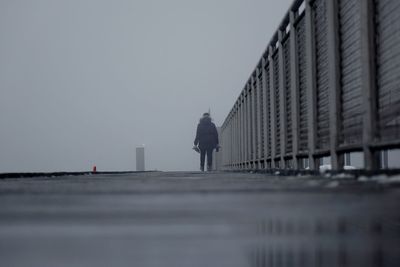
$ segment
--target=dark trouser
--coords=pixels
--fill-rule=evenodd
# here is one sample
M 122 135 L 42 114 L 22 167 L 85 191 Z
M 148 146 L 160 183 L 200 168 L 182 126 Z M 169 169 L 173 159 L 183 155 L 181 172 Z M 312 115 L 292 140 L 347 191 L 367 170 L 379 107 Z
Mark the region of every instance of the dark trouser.
M 211 148 L 200 148 L 200 165 L 203 169 L 204 168 L 206 153 L 207 155 L 207 166 L 211 167 L 212 166 L 212 162 L 213 150 L 215 149 Z

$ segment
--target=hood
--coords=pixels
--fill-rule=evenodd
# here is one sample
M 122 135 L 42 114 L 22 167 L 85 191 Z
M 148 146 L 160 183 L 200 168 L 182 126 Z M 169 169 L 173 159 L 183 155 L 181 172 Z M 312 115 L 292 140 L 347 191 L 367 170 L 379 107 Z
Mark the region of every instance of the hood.
M 200 119 L 200 123 L 211 123 L 212 120 L 211 117 L 207 116 L 208 117 L 203 117 Z

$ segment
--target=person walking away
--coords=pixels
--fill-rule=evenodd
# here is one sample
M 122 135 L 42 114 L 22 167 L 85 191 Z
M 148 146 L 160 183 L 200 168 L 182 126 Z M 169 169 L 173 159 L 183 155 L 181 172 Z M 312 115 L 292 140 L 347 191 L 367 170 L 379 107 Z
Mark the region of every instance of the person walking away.
M 194 146 L 199 148 L 200 152 L 200 171 L 204 171 L 205 158 L 207 155 L 207 171 L 212 171 L 212 164 L 213 150 L 216 149 L 218 153 L 219 146 L 218 133 L 215 124 L 213 123 L 209 113 L 204 113 L 197 127 L 196 136 L 194 142 Z

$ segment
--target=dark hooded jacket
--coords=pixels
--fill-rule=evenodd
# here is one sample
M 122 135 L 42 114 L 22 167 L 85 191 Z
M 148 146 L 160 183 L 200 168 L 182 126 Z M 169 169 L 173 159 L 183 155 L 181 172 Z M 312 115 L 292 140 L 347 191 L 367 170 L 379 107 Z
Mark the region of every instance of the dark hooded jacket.
M 217 147 L 219 143 L 218 137 L 218 133 L 215 124 L 210 120 L 212 119 L 208 117 L 204 117 L 200 119 L 200 122 L 197 127 L 196 136 L 194 143 L 195 147 L 196 146 L 198 145 L 200 149 L 213 149 Z

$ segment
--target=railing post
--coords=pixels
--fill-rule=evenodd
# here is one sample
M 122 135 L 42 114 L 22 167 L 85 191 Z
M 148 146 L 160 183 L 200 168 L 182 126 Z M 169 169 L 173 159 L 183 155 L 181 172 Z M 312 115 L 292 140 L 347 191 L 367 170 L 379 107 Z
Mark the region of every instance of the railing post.
M 237 167 L 237 162 L 238 148 L 237 131 L 238 127 L 237 126 L 237 103 L 235 103 L 234 108 L 234 117 L 233 121 L 234 125 L 234 133 L 233 131 L 234 139 L 234 160 L 233 158 L 234 165 L 234 169 L 238 168 Z
M 230 145 L 230 150 L 229 148 L 230 154 L 230 167 L 232 170 L 233 162 L 233 147 L 234 149 L 233 140 L 233 122 L 232 124 L 233 120 L 232 119 L 233 113 L 231 113 L 229 121 L 229 129 L 230 135 L 229 133 Z
M 234 105 L 232 112 L 231 125 L 232 136 L 231 134 L 232 142 L 232 156 L 231 160 L 232 168 L 233 170 L 235 168 L 235 164 L 236 148 L 237 148 L 236 144 L 235 135 L 236 134 L 235 131 L 236 130 L 235 127 L 235 107 Z
M 271 124 L 271 164 L 272 168 L 275 168 L 276 144 L 276 124 L 275 117 L 274 115 L 276 110 L 275 103 L 275 97 L 274 90 L 275 92 L 274 83 L 274 63 L 272 53 L 273 55 L 273 50 L 272 46 L 269 46 L 268 61 L 269 59 L 269 66 L 270 88 L 270 92 L 269 90 L 270 98 L 270 102 Z
M 260 98 L 261 94 L 262 86 L 259 81 L 260 69 L 258 66 L 256 69 L 256 83 L 257 97 L 258 97 L 256 109 L 257 111 L 257 126 L 258 124 L 257 131 L 257 150 L 255 151 L 258 151 L 257 157 L 258 163 L 258 169 L 261 169 L 261 161 L 262 157 L 261 152 L 262 151 L 261 146 L 262 145 L 261 138 L 261 127 L 263 127 L 261 119 L 261 108 L 260 110 L 261 104 L 261 100 Z
M 231 147 L 230 138 L 230 128 L 229 117 L 228 115 L 227 126 L 227 140 L 228 146 L 227 153 L 228 165 L 230 169 L 230 159 L 231 155 L 230 151 L 231 149 L 230 145 Z
M 241 93 L 238 99 L 238 116 L 239 122 L 238 126 L 239 126 L 238 130 L 239 138 L 239 158 L 238 160 L 240 170 L 242 168 L 243 152 L 243 119 L 242 121 L 243 112 L 242 108 L 243 108 L 242 98 L 242 94 Z
M 224 137 L 224 129 L 225 121 L 224 123 L 221 127 L 220 142 L 221 145 L 223 145 L 224 141 L 223 143 Z M 224 156 L 222 153 L 222 167 L 225 168 L 225 165 Z
M 229 116 L 226 121 L 225 130 L 225 140 L 224 144 L 225 142 L 227 149 L 225 152 L 226 164 L 228 168 L 230 168 L 229 163 L 229 148 L 230 150 L 229 145 L 230 145 L 229 142 Z
M 245 113 L 245 102 L 244 91 L 241 96 L 242 101 L 241 104 L 241 120 L 242 144 L 242 153 L 241 165 L 243 170 L 245 168 L 246 154 L 245 146 L 246 144 L 246 137 L 245 132 L 246 128 Z
M 239 119 L 239 111 L 238 106 L 239 108 L 238 100 L 235 105 L 235 147 L 236 145 L 235 152 L 235 168 L 238 169 L 238 165 L 240 152 L 240 148 L 239 131 L 239 123 L 238 125 Z
M 280 166 L 282 169 L 286 169 L 286 164 L 285 160 L 287 135 L 286 134 L 287 129 L 286 120 L 286 99 L 285 94 L 286 96 L 285 79 L 284 59 L 283 50 L 283 31 L 279 29 L 278 34 L 278 50 L 279 56 L 278 54 L 279 62 L 279 94 L 280 102 L 279 100 L 280 110 L 280 123 L 281 127 L 280 138 L 280 149 L 281 147 L 280 156 L 281 154 L 280 162 L 281 160 Z
M 233 106 L 231 113 L 230 123 L 231 127 L 231 146 L 232 144 L 231 151 L 231 169 L 234 169 L 234 163 L 235 151 L 235 119 L 235 110 Z
M 251 147 L 250 143 L 251 139 L 250 137 L 251 133 L 250 124 L 250 101 L 249 87 L 247 82 L 245 88 L 246 96 L 245 100 L 246 104 L 246 146 L 246 169 L 248 169 L 250 160 L 250 155 L 251 150 L 250 147 Z
M 251 119 L 250 112 L 251 105 L 250 102 L 250 94 L 248 84 L 247 82 L 245 88 L 246 94 L 246 134 L 247 138 L 246 143 L 246 150 L 247 154 L 246 161 L 246 169 L 249 169 L 251 156 L 251 128 L 250 117 Z
M 240 97 L 239 97 L 236 104 L 236 140 L 237 145 L 236 162 L 236 168 L 239 169 L 240 159 L 240 123 L 240 102 Z
M 374 0 L 360 0 L 361 24 L 361 43 L 362 79 L 363 101 L 364 120 L 363 121 L 363 147 L 365 168 L 368 170 L 374 170 L 379 168 L 379 158 L 378 154 L 371 146 L 375 140 L 377 124 L 377 90 L 376 77 L 375 54 L 376 56 L 375 47 L 374 4 Z
M 226 140 L 226 120 L 225 122 L 222 129 L 223 133 L 222 131 L 222 146 L 226 146 L 227 145 Z M 227 158 L 227 154 L 225 150 L 222 155 L 223 160 L 224 164 L 224 167 L 225 169 L 229 169 L 228 164 Z
M 268 135 L 267 110 L 267 83 L 266 85 L 267 77 L 266 79 L 267 75 L 265 68 L 267 63 L 267 61 L 263 55 L 262 60 L 261 70 L 262 72 L 262 78 L 263 82 L 261 86 L 262 86 L 263 94 L 263 102 L 264 106 L 263 111 L 263 116 L 264 120 L 262 124 L 263 124 L 264 130 L 264 156 L 263 154 L 265 168 L 267 168 L 267 164 L 268 146 Z
M 299 99 L 299 90 L 298 86 L 299 80 L 298 71 L 297 40 L 296 31 L 294 25 L 296 17 L 294 12 L 291 10 L 290 15 L 290 56 L 291 80 L 291 92 L 292 126 L 293 158 L 293 165 L 294 169 L 299 169 L 298 151 L 299 151 L 298 139 L 299 133 L 299 105 L 298 107 Z
M 225 130 L 225 140 L 224 144 L 225 143 L 227 148 L 225 152 L 226 164 L 229 169 L 230 169 L 229 163 L 229 159 L 230 155 L 229 150 L 230 149 L 229 146 L 230 145 L 229 140 L 229 116 L 226 121 Z
M 222 146 L 225 146 L 226 142 L 225 144 L 225 138 L 226 134 L 225 129 L 226 122 L 225 122 L 221 129 L 221 138 L 222 140 L 220 142 Z M 226 169 L 227 169 L 226 156 L 225 152 L 223 152 L 222 156 L 223 168 Z
M 339 40 L 339 31 L 338 10 L 337 1 L 327 0 L 327 27 L 328 31 L 327 35 L 328 51 L 328 62 L 329 84 L 329 111 L 330 133 L 330 145 L 331 165 L 333 170 L 343 169 L 344 159 L 343 154 L 339 154 L 337 150 L 339 144 L 340 124 L 340 93 L 341 89 L 340 74 L 340 63 Z
M 240 95 L 238 99 L 238 117 L 239 121 L 238 125 L 239 141 L 239 157 L 238 161 L 239 167 L 240 169 L 242 165 L 243 153 L 243 147 L 242 149 L 243 143 L 243 135 L 242 133 L 243 129 L 242 118 L 242 95 Z
M 239 146 L 237 138 L 237 128 L 238 130 L 237 123 L 237 100 L 234 105 L 234 144 L 235 148 L 234 159 L 234 169 L 238 168 L 237 167 L 237 158 Z
M 242 138 L 242 157 L 241 164 L 243 170 L 245 168 L 246 154 L 246 124 L 245 117 L 246 113 L 245 106 L 245 95 L 244 90 L 241 96 L 242 98 L 242 112 L 241 110 L 242 116 L 241 122 Z
M 253 167 L 254 153 L 254 137 L 253 139 L 254 133 L 254 123 L 253 125 L 254 119 L 253 109 L 254 105 L 254 94 L 251 82 L 251 77 L 250 77 L 248 86 L 249 94 L 249 130 L 250 144 L 249 142 L 250 157 L 249 161 L 250 169 L 254 168 Z
M 255 93 L 256 89 L 254 85 L 254 78 L 252 74 L 250 81 L 251 95 L 251 115 L 252 113 L 251 119 L 252 123 L 251 124 L 251 134 L 252 140 L 251 144 L 252 148 L 252 157 L 251 159 L 253 163 L 253 169 L 256 169 L 256 157 L 257 159 L 256 150 L 256 143 L 257 145 L 256 138 L 256 119 L 255 114 L 256 104 L 255 106 L 256 100 L 256 95 Z
M 305 0 L 305 13 L 306 35 L 307 62 L 307 94 L 308 116 L 308 140 L 309 166 L 311 170 L 315 170 L 318 168 L 317 163 L 315 158 L 316 120 L 316 81 L 315 48 L 314 22 L 313 15 L 313 11 L 311 5 L 311 0 Z
M 243 95 L 243 168 L 246 169 L 247 155 L 247 112 L 246 107 L 247 109 L 246 98 L 246 93 L 244 88 Z

